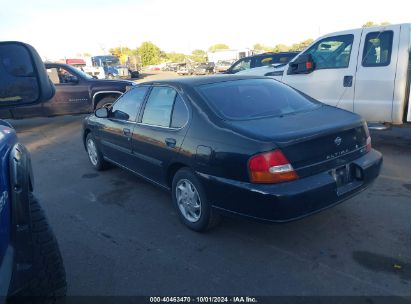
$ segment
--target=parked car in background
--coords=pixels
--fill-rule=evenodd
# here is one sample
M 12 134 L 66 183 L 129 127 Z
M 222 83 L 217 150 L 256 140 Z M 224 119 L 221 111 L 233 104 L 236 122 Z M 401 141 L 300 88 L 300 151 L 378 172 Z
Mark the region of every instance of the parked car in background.
M 184 63 L 184 64 L 179 65 L 177 70 L 177 74 L 181 76 L 193 75 L 193 67 L 192 65 L 188 63 Z
M 126 91 L 127 88 L 136 84 L 134 82 L 125 80 L 104 80 L 96 79 L 72 66 L 64 64 L 52 63 L 45 63 L 48 76 L 55 86 L 56 92 L 54 96 L 50 101 L 34 105 L 5 110 L 0 110 L 0 115 L 5 118 L 23 118 L 39 116 L 49 116 L 70 114 L 89 113 L 93 111 L 97 107 L 103 106 L 104 104 L 111 103 Z
M 173 202 L 182 222 L 193 230 L 202 231 L 214 224 L 218 218 L 217 211 L 269 222 L 283 222 L 301 218 L 339 203 L 359 193 L 371 184 L 379 174 L 382 162 L 382 155 L 371 148 L 371 139 L 365 121 L 358 115 L 323 104 L 275 80 L 265 77 L 250 77 L 230 75 L 221 76 L 197 77 L 143 83 L 133 88 L 116 101 L 110 108 L 100 108 L 84 120 L 83 142 L 92 166 L 98 170 L 104 169 L 109 162 L 126 169 L 171 192 Z
M 225 73 L 230 74 L 234 74 L 241 71 L 258 67 L 265 66 L 270 66 L 268 65 L 275 66 L 284 65 L 286 64 L 297 55 L 300 53 L 298 52 L 280 52 L 278 53 L 265 53 L 247 57 L 240 59 L 230 66 Z
M 193 70 L 193 74 L 196 75 L 206 75 L 214 73 L 215 64 L 212 62 L 204 62 L 196 64 Z
M 236 60 L 225 60 L 223 61 L 217 61 L 219 62 L 215 63 L 215 67 L 214 69 L 215 73 L 225 73 L 231 66 L 235 61 Z
M 410 90 L 411 68 L 411 24 L 398 24 L 374 27 L 362 28 L 327 34 L 313 42 L 307 49 L 285 66 L 279 68 L 271 67 L 263 67 L 240 72 L 242 74 L 271 76 L 327 104 L 345 109 L 356 113 L 362 116 L 369 122 L 374 124 L 374 128 L 381 129 L 385 128 L 390 124 L 411 124 L 411 97 Z

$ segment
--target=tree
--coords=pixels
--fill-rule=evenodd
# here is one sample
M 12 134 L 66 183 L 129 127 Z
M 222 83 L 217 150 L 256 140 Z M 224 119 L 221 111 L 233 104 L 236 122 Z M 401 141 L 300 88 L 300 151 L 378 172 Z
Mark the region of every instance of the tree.
M 282 44 L 278 44 L 270 51 L 275 52 L 286 52 L 290 50 L 290 47 L 286 45 Z
M 217 43 L 219 44 L 215 44 L 211 46 L 210 45 L 209 51 L 211 52 L 215 52 L 217 50 L 225 49 L 229 49 L 229 46 L 225 44 L 221 43 Z
M 366 23 L 361 26 L 364 28 L 376 26 L 381 26 L 390 25 L 391 23 L 387 21 L 382 22 L 379 24 L 372 21 L 367 21 Z
M 301 51 L 303 50 L 313 42 L 313 39 L 310 38 L 300 42 L 292 45 L 289 49 L 289 51 Z
M 160 63 L 161 59 L 161 53 L 160 48 L 156 46 L 156 45 L 149 41 L 147 41 L 142 43 L 140 47 L 138 49 L 138 53 L 141 57 L 141 59 L 143 66 L 156 64 Z
M 366 23 L 362 25 L 363 28 L 376 26 L 379 24 L 377 24 L 372 21 L 367 21 Z
M 171 52 L 173 53 L 168 53 L 166 54 L 168 61 L 175 62 L 175 63 L 184 62 L 186 55 L 182 54 L 183 53 L 179 53 Z
M 197 49 L 193 51 L 192 52 L 192 56 L 190 56 L 191 59 L 196 62 L 205 62 L 206 60 L 206 55 L 207 55 L 205 51 L 203 50 Z
M 112 55 L 119 57 L 121 57 L 123 55 L 130 55 L 132 54 L 132 50 L 131 49 L 127 47 L 123 47 L 119 46 L 120 47 L 111 48 L 109 49 L 109 53 Z
M 254 50 L 268 52 L 273 52 L 274 50 L 274 48 L 272 47 L 266 46 L 259 43 L 257 43 L 253 46 Z

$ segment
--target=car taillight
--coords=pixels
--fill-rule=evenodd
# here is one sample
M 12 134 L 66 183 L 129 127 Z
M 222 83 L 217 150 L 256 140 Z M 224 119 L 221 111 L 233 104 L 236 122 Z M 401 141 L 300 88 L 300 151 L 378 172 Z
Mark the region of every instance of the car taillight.
M 369 135 L 366 140 L 366 152 L 370 152 L 372 148 L 371 139 L 371 138 Z
M 368 127 L 367 123 L 364 120 L 363 125 L 363 126 L 365 133 L 366 137 L 367 135 L 366 144 L 366 152 L 370 152 L 372 148 L 370 133 Z
M 294 170 L 292 166 L 284 155 L 281 151 L 278 149 L 273 151 L 264 153 L 258 154 L 250 158 L 248 165 L 249 167 L 250 179 L 252 183 L 277 183 L 294 180 L 298 179 L 298 176 Z

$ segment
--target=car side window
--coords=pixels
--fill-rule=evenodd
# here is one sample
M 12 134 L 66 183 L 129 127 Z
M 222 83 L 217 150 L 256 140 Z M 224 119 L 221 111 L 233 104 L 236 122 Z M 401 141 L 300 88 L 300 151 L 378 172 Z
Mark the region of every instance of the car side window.
M 309 48 L 304 54 L 311 54 L 312 57 L 315 63 L 315 70 L 323 69 L 346 68 L 349 66 L 350 56 L 354 38 L 355 37 L 351 34 L 345 35 L 336 36 L 325 38 L 319 41 Z
M 176 97 L 177 93 L 173 88 L 167 87 L 153 87 L 153 88 L 148 98 L 144 111 L 142 119 L 142 123 L 155 126 L 170 127 L 170 123 L 173 105 Z
M 143 86 L 134 88 L 127 92 L 114 103 L 111 109 L 110 114 L 110 118 L 121 119 L 119 120 L 135 121 L 140 108 L 144 100 L 144 98 L 148 90 L 148 86 Z
M 75 83 L 78 79 L 77 76 L 73 75 L 72 73 L 65 69 L 60 67 L 59 68 L 55 67 L 51 68 L 47 68 L 47 73 L 49 77 L 50 80 L 55 84 Z
M 362 64 L 365 67 L 374 67 L 387 66 L 390 64 L 391 58 L 393 38 L 393 31 L 386 31 L 384 32 L 371 32 L 366 35 L 363 53 Z
M 231 70 L 234 74 L 235 73 L 239 72 L 243 70 L 250 69 L 251 67 L 251 59 L 249 58 L 239 61 L 237 64 L 235 64 Z
M 268 56 L 270 57 L 264 57 L 256 58 L 255 67 L 258 67 L 270 65 L 274 60 L 272 56 Z
M 188 110 L 186 105 L 178 93 L 175 99 L 174 105 L 172 113 L 171 124 L 171 128 L 181 128 L 187 123 L 189 116 Z

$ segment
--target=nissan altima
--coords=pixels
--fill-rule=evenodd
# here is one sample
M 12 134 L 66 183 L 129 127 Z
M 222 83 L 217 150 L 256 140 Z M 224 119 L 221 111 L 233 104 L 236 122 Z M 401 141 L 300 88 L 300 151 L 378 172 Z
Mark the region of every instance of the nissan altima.
M 95 169 L 102 170 L 110 163 L 120 166 L 171 192 L 172 200 L 182 222 L 192 230 L 203 231 L 217 223 L 221 214 L 230 214 L 267 222 L 284 222 L 301 218 L 333 206 L 357 194 L 368 187 L 378 177 L 382 163 L 382 155 L 371 147 L 371 139 L 366 122 L 359 115 L 323 104 L 277 81 L 263 77 L 221 75 L 209 77 L 185 78 L 143 83 L 133 88 L 117 100 L 111 107 L 98 109 L 84 121 L 83 141 L 91 163 Z

